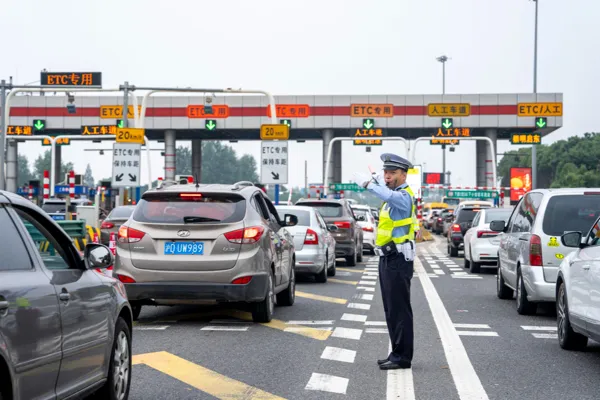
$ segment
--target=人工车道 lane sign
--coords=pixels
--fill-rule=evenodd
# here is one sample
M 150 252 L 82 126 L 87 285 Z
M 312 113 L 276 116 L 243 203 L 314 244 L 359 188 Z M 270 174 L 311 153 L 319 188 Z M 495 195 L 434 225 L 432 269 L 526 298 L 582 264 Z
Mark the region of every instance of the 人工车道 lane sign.
M 497 197 L 498 193 L 492 190 L 445 190 L 445 197 L 455 198 L 478 199 L 482 198 L 487 199 L 493 199 Z
M 262 184 L 288 184 L 288 141 L 270 141 L 261 141 L 261 173 L 260 180 Z
M 141 156 L 141 144 L 123 143 L 115 142 L 113 146 L 112 187 L 133 187 L 140 186 Z

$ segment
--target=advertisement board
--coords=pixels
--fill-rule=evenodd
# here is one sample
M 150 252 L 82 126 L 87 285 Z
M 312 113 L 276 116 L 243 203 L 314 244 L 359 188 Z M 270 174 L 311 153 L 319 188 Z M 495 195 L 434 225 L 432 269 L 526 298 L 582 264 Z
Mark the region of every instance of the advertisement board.
M 532 169 L 527 167 L 512 167 L 510 170 L 510 199 L 511 205 L 515 205 L 523 196 L 526 193 L 531 190 L 532 184 L 531 179 Z
M 423 176 L 423 180 L 425 185 L 443 185 L 444 183 L 444 177 L 442 173 L 440 172 L 435 172 L 425 173 L 424 171 Z

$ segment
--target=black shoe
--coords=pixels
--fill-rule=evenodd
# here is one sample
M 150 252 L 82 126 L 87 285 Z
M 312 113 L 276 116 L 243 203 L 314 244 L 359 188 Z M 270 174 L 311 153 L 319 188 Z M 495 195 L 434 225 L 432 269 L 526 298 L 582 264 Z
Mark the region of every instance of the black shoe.
M 406 369 L 411 368 L 411 363 L 406 361 L 401 361 L 397 363 L 396 363 L 389 361 L 385 363 L 380 365 L 379 368 L 382 370 L 402 369 Z
M 380 365 L 387 363 L 390 360 L 388 359 L 379 359 L 381 360 L 377 360 L 377 364 Z

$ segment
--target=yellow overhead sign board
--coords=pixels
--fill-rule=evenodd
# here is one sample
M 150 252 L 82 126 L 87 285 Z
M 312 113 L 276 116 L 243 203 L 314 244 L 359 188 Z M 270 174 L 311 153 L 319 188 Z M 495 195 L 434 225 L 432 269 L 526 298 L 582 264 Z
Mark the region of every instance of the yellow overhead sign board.
M 435 116 L 450 117 L 454 116 L 457 117 L 463 117 L 470 116 L 471 112 L 471 105 L 467 103 L 429 103 L 427 107 L 428 116 L 435 117 Z
M 144 144 L 145 129 L 139 128 L 118 128 L 116 135 L 116 141 L 122 143 L 131 143 Z
M 554 103 L 547 102 L 549 103 L 518 103 L 518 116 L 523 117 L 540 117 L 563 116 L 563 104 L 554 102 Z

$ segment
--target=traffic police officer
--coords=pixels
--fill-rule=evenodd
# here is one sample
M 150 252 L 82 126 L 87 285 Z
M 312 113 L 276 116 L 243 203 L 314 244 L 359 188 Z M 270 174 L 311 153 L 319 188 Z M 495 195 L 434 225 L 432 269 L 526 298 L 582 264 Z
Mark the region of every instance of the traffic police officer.
M 380 157 L 383 162 L 384 178 L 374 178 L 366 174 L 355 174 L 354 181 L 384 201 L 380 212 L 375 253 L 380 256 L 379 263 L 380 284 L 387 325 L 392 346 L 392 350 L 386 359 L 378 360 L 379 369 L 385 370 L 411 367 L 414 346 L 413 317 L 410 301 L 410 287 L 414 269 L 415 243 L 415 234 L 419 230 L 414 201 L 414 194 L 406 182 L 407 172 L 412 166 L 408 160 L 393 154 L 385 153 Z

